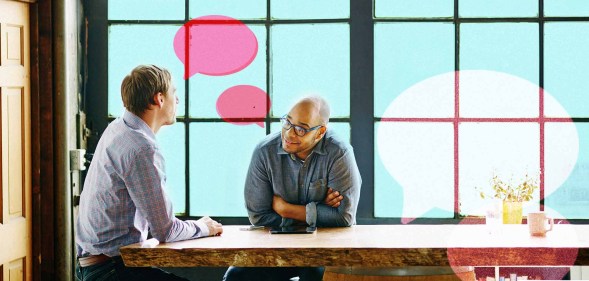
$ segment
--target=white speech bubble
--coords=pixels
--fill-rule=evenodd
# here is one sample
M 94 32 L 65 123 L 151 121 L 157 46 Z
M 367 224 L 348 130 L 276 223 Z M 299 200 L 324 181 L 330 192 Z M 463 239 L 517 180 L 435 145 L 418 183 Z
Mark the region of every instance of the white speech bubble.
M 538 175 L 540 163 L 539 86 L 519 77 L 500 72 L 481 70 L 459 71 L 459 97 L 460 119 L 454 119 L 455 89 L 454 84 L 456 72 L 449 72 L 426 79 L 405 90 L 387 108 L 377 129 L 377 149 L 384 167 L 403 189 L 404 195 L 402 222 L 407 223 L 435 208 L 454 213 L 455 158 L 454 145 L 455 133 L 458 137 L 458 178 L 462 211 L 477 213 L 477 195 L 473 188 L 477 186 L 490 193 L 489 180 L 494 173 L 516 180 L 522 179 L 525 174 Z M 545 198 L 564 183 L 572 171 L 577 160 L 579 149 L 579 141 L 576 127 L 563 107 L 548 92 L 544 91 L 544 106 L 551 109 L 551 116 L 560 117 L 559 122 L 546 122 L 544 132 Z M 514 118 L 509 122 L 497 122 L 492 118 Z M 391 123 L 386 118 L 408 118 L 404 121 L 395 119 Z M 428 120 L 433 118 L 442 118 L 439 120 Z

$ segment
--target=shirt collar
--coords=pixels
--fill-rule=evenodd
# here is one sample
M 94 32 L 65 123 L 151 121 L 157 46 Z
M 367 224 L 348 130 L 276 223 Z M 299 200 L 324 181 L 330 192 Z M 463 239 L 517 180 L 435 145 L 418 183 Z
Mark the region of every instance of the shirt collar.
M 125 110 L 122 117 L 123 120 L 126 125 L 135 130 L 138 130 L 142 132 L 154 140 L 155 140 L 155 135 L 149 126 L 140 118 L 134 114 L 126 110 Z

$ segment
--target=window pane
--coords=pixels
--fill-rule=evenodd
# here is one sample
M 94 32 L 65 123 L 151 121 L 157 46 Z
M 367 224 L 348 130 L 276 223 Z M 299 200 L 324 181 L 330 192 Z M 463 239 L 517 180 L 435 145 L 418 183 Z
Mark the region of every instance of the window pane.
M 589 3 L 585 0 L 544 0 L 544 12 L 545 16 L 589 16 Z
M 340 139 L 349 143 L 350 143 L 350 136 L 351 134 L 350 129 L 350 125 L 349 123 L 337 122 L 330 122 L 328 126 L 329 130 L 330 130 L 336 134 Z M 272 123 L 271 124 L 271 133 L 273 133 L 281 130 L 281 126 L 279 122 L 274 122 Z
M 183 20 L 185 17 L 185 0 L 108 0 L 108 18 L 111 20 Z
M 460 53 L 460 70 L 467 70 L 471 69 L 482 70 L 489 70 L 503 72 L 518 76 L 538 85 L 539 69 L 538 24 L 524 23 L 489 23 L 461 24 Z
M 393 178 L 393 177 L 387 170 L 384 165 L 379 153 L 375 153 L 374 158 L 374 214 L 376 218 L 399 218 L 403 217 L 404 200 L 404 193 L 403 188 L 399 182 Z M 410 207 L 414 203 L 408 203 Z M 377 147 L 374 151 L 378 151 Z
M 211 76 L 203 75 L 198 73 L 189 79 L 190 87 L 189 111 L 191 117 L 212 118 L 219 118 L 216 108 L 216 103 L 219 96 L 227 89 L 237 85 L 252 85 L 266 91 L 266 31 L 265 26 L 261 25 L 247 25 L 254 33 L 258 41 L 258 51 L 256 56 L 252 63 L 244 69 L 231 75 L 219 76 Z
M 545 203 L 547 207 L 553 209 L 558 213 L 551 213 L 552 216 L 570 219 L 589 219 L 589 124 L 585 123 L 547 123 L 545 129 L 546 138 L 545 161 L 546 165 L 545 170 L 545 194 L 546 198 Z
M 335 122 L 330 122 L 328 125 L 329 130 L 333 131 L 339 138 L 346 142 L 350 143 L 351 141 L 351 131 L 350 125 L 349 123 Z
M 514 183 L 521 181 L 527 172 L 530 176 L 537 175 L 540 169 L 539 162 L 539 124 L 535 123 L 461 123 L 459 129 L 459 182 L 460 214 L 465 215 L 484 215 L 482 207 L 485 203 L 475 188 L 481 188 L 486 194 L 493 195 L 490 185 L 490 181 L 494 173 L 506 183 L 512 179 Z M 538 210 L 539 190 L 535 190 L 531 203 L 524 206 L 524 213 L 534 210 Z
M 488 0 L 484 1 L 478 0 L 460 0 L 459 7 L 459 15 L 462 17 L 538 17 L 538 0 Z
M 375 0 L 375 17 L 415 17 L 419 18 L 430 17 L 453 17 L 454 13 L 454 0 L 413 0 L 409 1 L 405 0 Z
M 397 196 L 402 192 L 403 201 L 402 206 L 402 218 L 418 218 L 422 217 L 439 218 L 453 218 L 454 202 L 454 135 L 452 123 L 385 122 L 377 122 L 375 129 L 376 148 L 375 165 L 375 215 L 380 216 L 398 216 L 400 207 L 392 203 L 399 204 Z
M 462 70 L 460 74 L 460 116 L 464 117 L 479 118 L 483 117 L 490 118 L 537 118 L 539 115 L 539 97 L 540 87 L 537 85 L 519 77 L 501 72 L 478 70 Z
M 589 52 L 587 52 L 587 46 L 589 46 L 589 23 L 583 22 L 574 22 L 570 23 L 545 23 L 545 46 L 544 50 L 545 56 L 544 64 L 545 82 L 545 88 L 564 108 L 568 112 L 568 116 L 563 116 L 563 111 L 557 106 L 546 104 L 545 109 L 545 115 L 552 117 L 589 117 L 589 94 L 589 79 L 587 79 L 587 73 L 589 73 Z
M 315 94 L 322 96 L 328 101 L 332 110 L 331 117 L 349 117 L 350 81 L 349 28 L 348 24 L 301 24 L 299 25 L 276 25 L 272 27 L 271 43 L 272 53 L 271 61 L 272 65 L 272 115 L 279 118 L 288 111 L 294 102 L 306 95 Z
M 319 1 L 313 0 L 299 0 L 295 1 L 289 0 L 271 0 L 271 17 L 274 19 L 320 19 L 343 18 L 349 18 L 349 0 L 323 0 Z
M 153 64 L 167 68 L 171 73 L 173 77 L 173 82 L 177 89 L 176 94 L 180 100 L 177 109 L 177 116 L 184 116 L 185 110 L 184 111 L 185 90 L 183 77 L 184 73 L 184 66 L 176 56 L 173 47 L 173 39 L 180 26 L 168 25 L 112 25 L 109 29 L 108 74 L 108 113 L 112 116 L 121 116 L 123 109 L 120 90 L 121 83 L 124 77 L 136 66 L 142 64 Z
M 266 0 L 241 0 L 237 1 L 233 0 L 189 0 L 189 10 L 190 18 L 195 18 L 207 15 L 223 15 L 238 19 L 266 19 Z
M 174 211 L 177 214 L 185 214 L 185 204 L 186 188 L 185 177 L 186 173 L 185 164 L 185 125 L 182 123 L 177 123 L 170 126 L 163 126 L 156 136 L 158 143 L 166 162 L 166 191 L 172 202 Z
M 454 70 L 454 25 L 445 23 L 376 23 L 375 28 L 375 43 L 374 79 L 375 95 L 374 100 L 375 116 L 392 117 L 447 117 L 454 116 L 454 75 L 449 76 L 450 80 L 429 80 L 424 87 L 407 89 L 420 81 L 441 73 L 449 72 Z M 399 104 L 398 110 L 393 110 L 385 115 L 385 111 L 394 102 Z M 396 99 L 403 93 L 403 98 Z M 427 88 L 432 86 L 436 91 Z
M 252 153 L 255 147 L 265 134 L 265 129 L 261 128 L 256 125 L 250 125 L 240 126 L 222 122 L 216 123 L 190 123 L 190 216 L 210 215 L 219 216 L 247 216 L 243 193 L 245 180 Z

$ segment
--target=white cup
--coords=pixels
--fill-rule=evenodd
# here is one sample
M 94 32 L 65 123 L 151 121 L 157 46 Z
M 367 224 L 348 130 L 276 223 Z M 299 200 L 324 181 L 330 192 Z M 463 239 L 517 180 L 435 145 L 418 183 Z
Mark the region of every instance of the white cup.
M 553 218 L 548 218 L 544 212 L 530 212 L 527 217 L 527 221 L 529 228 L 530 235 L 535 236 L 545 236 L 547 232 L 553 229 L 554 222 Z

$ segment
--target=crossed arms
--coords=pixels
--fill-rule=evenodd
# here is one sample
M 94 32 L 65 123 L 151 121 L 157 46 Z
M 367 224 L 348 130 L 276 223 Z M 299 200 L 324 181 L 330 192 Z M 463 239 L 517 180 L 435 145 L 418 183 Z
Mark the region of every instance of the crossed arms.
M 288 187 L 282 186 L 275 186 L 277 182 L 285 182 L 272 178 L 274 175 L 261 153 L 254 152 L 248 172 L 244 191 L 246 206 L 251 224 L 269 226 L 289 225 L 295 221 L 304 222 L 309 225 L 324 226 L 349 226 L 355 224 L 355 216 L 360 194 L 361 180 L 352 149 L 345 149 L 328 164 L 329 168 L 325 176 L 325 185 L 320 188 L 325 191 L 320 200 L 306 200 L 300 201 L 292 190 L 296 189 L 296 185 Z

